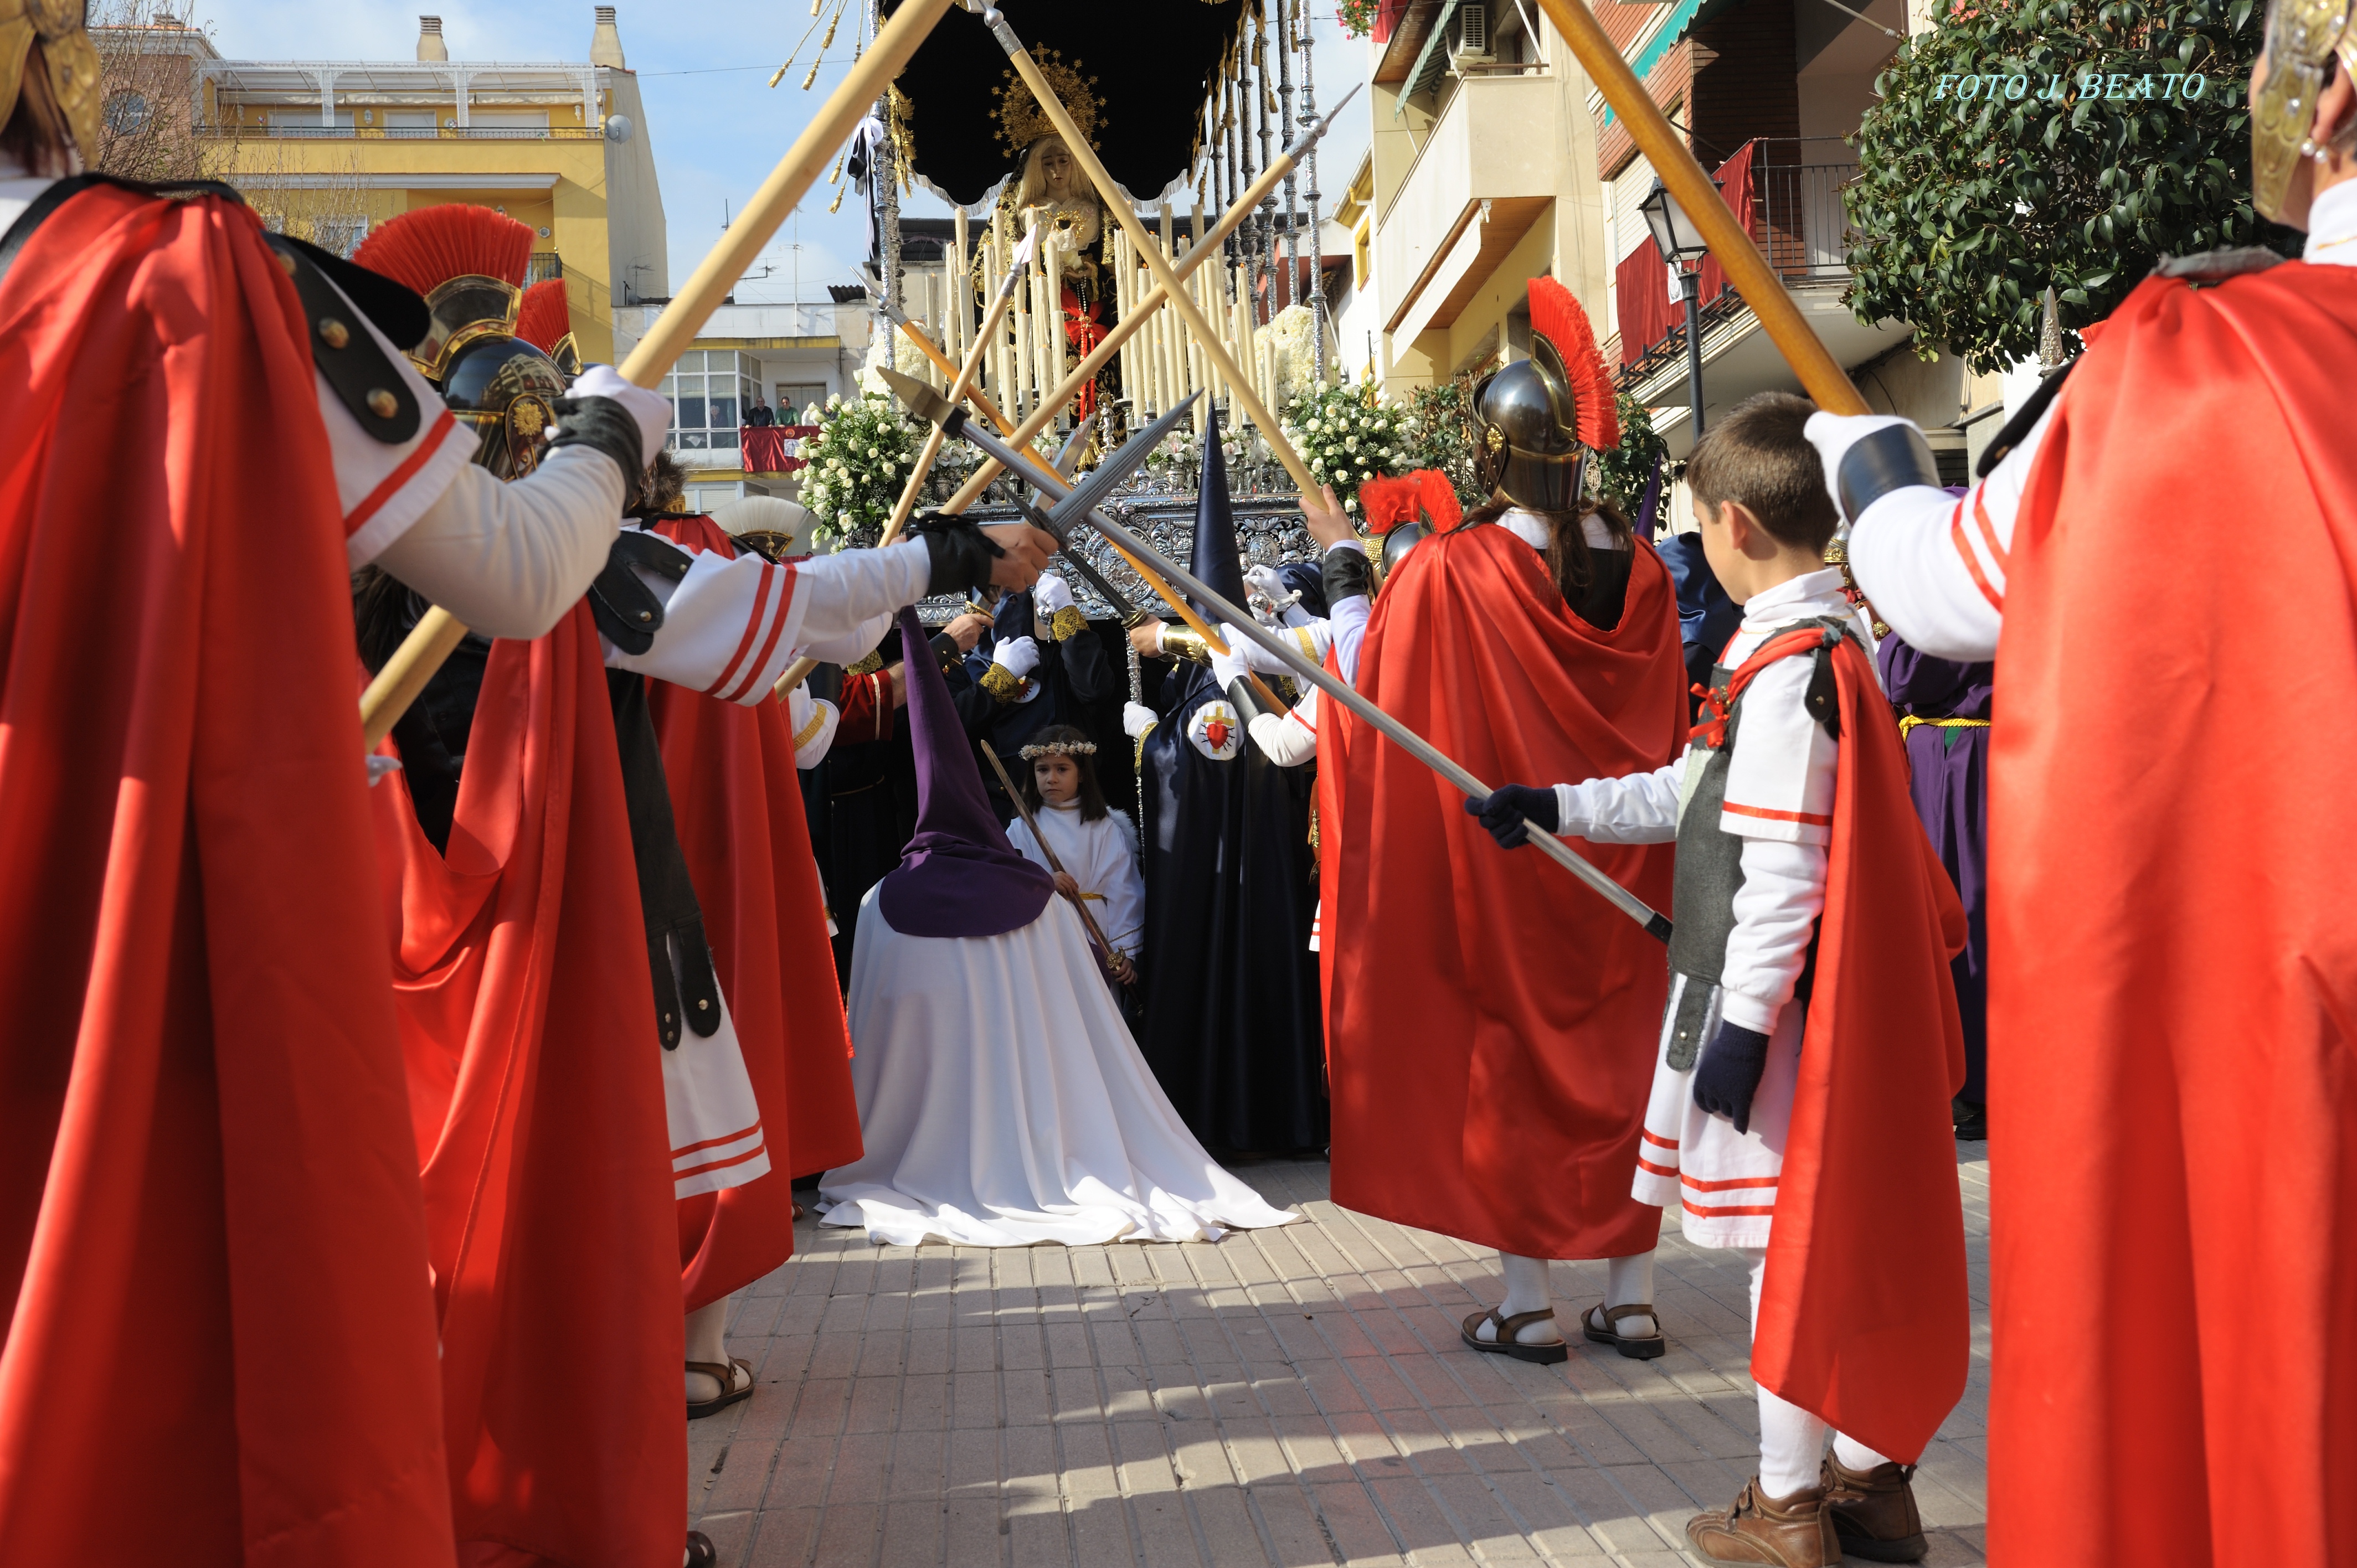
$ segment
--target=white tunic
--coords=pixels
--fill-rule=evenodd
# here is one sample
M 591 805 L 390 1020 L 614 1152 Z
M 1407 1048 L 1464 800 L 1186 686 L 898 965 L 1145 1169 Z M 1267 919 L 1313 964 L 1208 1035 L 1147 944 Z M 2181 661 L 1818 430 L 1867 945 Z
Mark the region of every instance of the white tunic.
M 1717 993 L 1702 1032 L 1706 1043 L 1722 1018 L 1770 1036 L 1769 1058 L 1744 1133 L 1694 1104 L 1692 1070 L 1669 1067 L 1670 1028 L 1684 980 L 1674 975 L 1631 1194 L 1640 1201 L 1679 1208 L 1687 1240 L 1708 1247 L 1762 1247 L 1767 1245 L 1796 1078 L 1805 1009 L 1790 1005 L 1822 908 L 1839 748 L 1803 705 L 1813 661 L 1795 656 L 1767 666 L 1748 687 L 1728 766 L 1721 829 L 1742 839 L 1743 876 Z M 1704 751 L 1692 746 L 1679 760 L 1653 772 L 1556 787 L 1562 832 L 1602 843 L 1660 843 L 1675 839 L 1689 768 L 1699 770 Z M 1806 574 L 1753 597 L 1720 662 L 1738 667 L 1780 627 L 1819 616 L 1859 619 L 1844 595 L 1838 569 Z
M 1114 809 L 1095 822 L 1083 822 L 1077 802 L 1064 806 L 1048 805 L 1037 813 L 1039 826 L 1065 871 L 1073 876 L 1091 906 L 1090 913 L 1115 951 L 1134 958 L 1142 947 L 1145 890 L 1136 858 L 1136 834 L 1126 814 Z M 1018 816 L 1006 829 L 1009 841 L 1017 853 L 1045 868 L 1049 865 L 1029 828 Z
M 971 1246 L 1089 1245 L 1113 1240 L 1213 1240 L 1227 1229 L 1288 1224 L 1298 1216 L 1274 1208 L 1211 1158 L 1173 1110 L 1124 1023 L 1070 903 L 1051 897 L 1039 919 L 1011 933 L 967 940 L 910 937 L 892 929 L 872 888 L 862 902 L 847 999 L 855 1083 L 866 1154 L 856 1165 L 829 1173 L 820 1189 L 825 1224 L 865 1227 L 877 1243 L 915 1246 L 931 1237 Z

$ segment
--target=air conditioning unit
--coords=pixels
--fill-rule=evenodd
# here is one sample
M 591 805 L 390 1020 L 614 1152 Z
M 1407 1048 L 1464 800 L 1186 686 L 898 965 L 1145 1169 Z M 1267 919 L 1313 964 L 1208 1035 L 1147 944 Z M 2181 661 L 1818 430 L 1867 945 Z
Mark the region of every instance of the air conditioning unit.
M 1495 59 L 1488 22 L 1488 5 L 1481 4 L 1461 4 L 1456 8 L 1451 25 L 1450 54 L 1453 63 L 1459 65 L 1493 63 Z

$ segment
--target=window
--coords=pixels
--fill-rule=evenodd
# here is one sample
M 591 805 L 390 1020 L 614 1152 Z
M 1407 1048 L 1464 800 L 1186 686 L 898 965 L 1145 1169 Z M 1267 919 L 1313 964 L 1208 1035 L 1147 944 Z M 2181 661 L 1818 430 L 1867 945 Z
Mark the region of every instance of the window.
M 780 424 L 800 424 L 803 412 L 814 407 L 823 408 L 827 395 L 827 386 L 823 383 L 779 383 L 776 388 L 776 403 Z
M 691 350 L 683 354 L 662 389 L 674 409 L 673 448 L 679 451 L 733 450 L 738 446 L 742 410 L 748 405 L 758 384 L 748 372 L 759 363 L 732 350 Z
M 267 112 L 267 126 L 271 136 L 284 138 L 330 138 L 353 135 L 356 132 L 349 123 L 323 123 L 318 109 L 306 109 Z
M 527 138 L 545 138 L 550 127 L 549 111 L 543 109 L 533 111 L 475 111 L 470 113 L 468 129 L 475 133 Z
M 433 138 L 438 134 L 436 112 L 430 110 L 386 110 L 383 114 L 384 134 L 389 138 Z
M 313 242 L 339 256 L 348 259 L 367 233 L 369 221 L 363 217 L 330 217 L 313 220 Z
M 105 122 L 109 130 L 118 135 L 135 135 L 146 126 L 152 114 L 151 104 L 141 93 L 124 90 L 106 98 L 103 109 Z

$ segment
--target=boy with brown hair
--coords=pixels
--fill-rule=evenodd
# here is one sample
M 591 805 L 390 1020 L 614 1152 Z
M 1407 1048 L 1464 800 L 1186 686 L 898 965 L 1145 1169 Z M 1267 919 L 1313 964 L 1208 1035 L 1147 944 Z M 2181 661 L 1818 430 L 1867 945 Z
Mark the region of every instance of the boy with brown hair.
M 1875 682 L 1862 618 L 1824 555 L 1837 519 L 1803 427 L 1813 405 L 1787 393 L 1749 398 L 1699 442 L 1687 468 L 1706 558 L 1745 617 L 1719 662 L 1684 756 L 1660 771 L 1537 789 L 1512 784 L 1468 805 L 1507 848 L 1528 837 L 1524 820 L 1600 844 L 1677 842 L 1671 985 L 1633 1189 L 1639 1200 L 1678 1208 L 1690 1242 L 1738 1250 L 1749 1262 L 1761 1432 L 1760 1471 L 1730 1507 L 1689 1520 L 1689 1539 L 1711 1562 L 1823 1568 L 1849 1552 L 1880 1562 L 1914 1561 L 1926 1548 L 1910 1484 L 1914 1462 L 1963 1390 L 1969 1324 L 1961 1208 L 1948 1130 L 1948 1101 L 1961 1070 L 1961 1038 L 1947 961 L 1963 936 L 1961 910 L 1917 823 L 1895 725 Z M 1589 1322 L 1588 1337 L 1609 1341 L 1612 1325 Z

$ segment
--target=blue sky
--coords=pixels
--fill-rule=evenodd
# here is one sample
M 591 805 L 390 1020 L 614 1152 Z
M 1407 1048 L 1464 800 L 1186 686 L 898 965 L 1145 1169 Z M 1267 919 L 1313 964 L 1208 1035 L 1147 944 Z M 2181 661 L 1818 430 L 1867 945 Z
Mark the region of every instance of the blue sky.
M 775 91 L 766 83 L 812 19 L 802 0 L 706 0 L 692 5 L 618 0 L 618 25 L 627 59 L 639 74 L 663 194 L 673 284 L 684 278 L 719 234 L 724 217 L 754 190 L 849 63 L 852 42 L 848 15 L 811 91 L 798 90 L 809 52 Z M 321 5 L 316 0 L 196 0 L 190 21 L 207 28 L 224 57 L 274 59 L 413 59 L 420 11 L 439 11 L 452 58 L 485 61 L 587 60 L 594 20 L 591 0 L 415 0 L 401 6 L 372 0 Z M 762 261 L 771 274 L 739 285 L 739 300 L 780 302 L 794 298 L 798 268 L 802 298 L 823 299 L 824 284 L 850 282 L 866 244 L 860 197 L 854 190 L 835 215 L 825 210 L 834 193 L 821 183 L 771 243 Z M 1366 45 L 1340 36 L 1329 0 L 1314 0 L 1318 98 L 1328 103 L 1365 73 Z M 1329 209 L 1367 145 L 1364 94 L 1320 148 L 1321 188 Z M 921 190 L 903 206 L 910 215 L 946 215 L 948 207 Z M 1115 73 L 1093 60 L 1091 66 L 1108 80 Z

